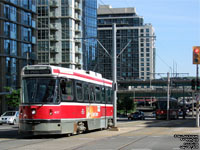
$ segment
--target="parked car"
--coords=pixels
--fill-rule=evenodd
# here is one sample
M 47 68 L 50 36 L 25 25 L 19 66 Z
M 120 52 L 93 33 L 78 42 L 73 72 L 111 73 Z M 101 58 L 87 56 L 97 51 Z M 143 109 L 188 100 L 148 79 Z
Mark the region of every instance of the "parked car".
M 154 112 L 156 111 L 152 112 L 152 117 L 155 118 L 156 116 L 156 112 Z
M 13 125 L 18 123 L 19 121 L 19 112 L 17 111 L 8 111 L 4 113 L 0 116 L 0 122 L 7 124 L 13 124 Z
M 0 120 L 0 125 L 2 125 L 2 120 Z
M 128 116 L 128 120 L 145 120 L 144 112 L 140 111 L 132 113 Z

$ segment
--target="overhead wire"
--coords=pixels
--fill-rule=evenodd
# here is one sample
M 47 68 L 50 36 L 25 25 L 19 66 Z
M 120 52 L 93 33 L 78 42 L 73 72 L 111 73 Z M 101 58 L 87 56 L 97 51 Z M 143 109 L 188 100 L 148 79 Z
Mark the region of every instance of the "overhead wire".
M 36 19 L 31 17 L 32 20 L 36 21 L 36 23 L 39 23 L 45 27 L 43 28 L 42 28 L 38 28 L 42 30 L 42 29 L 46 30 L 44 28 L 46 27 L 47 28 L 49 28 L 49 25 L 44 23 L 43 22 L 38 20 L 40 18 Z M 164 61 L 158 54 L 156 54 L 161 61 L 168 67 L 171 68 L 171 66 Z M 13 11 L 15 11 L 19 14 L 27 17 L 28 15 L 25 14 L 18 10 L 14 10 L 14 8 Z M 108 7 L 104 7 L 107 8 L 111 13 L 115 13 Z M 61 33 L 66 35 L 68 34 L 63 31 L 61 31 Z M 123 36 L 123 38 L 131 37 L 134 38 L 132 36 Z M 103 5 L 107 5 L 101 0 L 100 1 Z M 5 5 L 1 2 L 0 1 L 0 5 L 4 6 Z M 148 37 L 143 36 L 143 37 L 140 38 L 149 38 L 149 35 Z M 8 8 L 11 10 L 13 9 L 10 7 Z M 155 38 L 155 36 L 151 36 L 154 38 Z M 47 18 L 50 16 L 46 16 Z M 94 37 L 91 38 L 96 39 Z M 110 39 L 113 37 L 109 37 Z M 138 38 L 140 37 L 139 35 Z M 122 37 L 121 35 L 120 37 Z M 81 37 L 80 39 L 82 39 Z M 26 27 L 26 24 L 25 25 Z

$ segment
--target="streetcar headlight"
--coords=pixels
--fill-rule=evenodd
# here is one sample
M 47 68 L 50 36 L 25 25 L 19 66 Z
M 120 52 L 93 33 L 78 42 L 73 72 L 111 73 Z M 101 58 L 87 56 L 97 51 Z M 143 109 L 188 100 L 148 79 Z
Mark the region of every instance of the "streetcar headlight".
M 49 114 L 52 115 L 53 115 L 53 110 L 51 108 Z
M 32 109 L 32 115 L 35 115 L 36 114 L 36 110 L 34 109 Z

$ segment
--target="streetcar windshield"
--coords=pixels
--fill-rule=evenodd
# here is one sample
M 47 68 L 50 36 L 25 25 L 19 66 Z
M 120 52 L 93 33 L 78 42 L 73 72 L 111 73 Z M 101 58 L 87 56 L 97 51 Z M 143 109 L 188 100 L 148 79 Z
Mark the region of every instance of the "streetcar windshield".
M 157 109 L 159 109 L 166 110 L 167 108 L 167 101 L 158 101 L 157 104 Z M 169 101 L 169 109 L 178 109 L 178 102 L 176 101 Z
M 163 110 L 167 109 L 167 101 L 158 101 L 157 104 L 158 109 L 162 109 Z
M 25 78 L 22 80 L 23 86 L 22 99 L 22 103 L 56 103 L 57 101 L 57 90 L 56 86 L 57 84 L 57 80 L 52 78 Z

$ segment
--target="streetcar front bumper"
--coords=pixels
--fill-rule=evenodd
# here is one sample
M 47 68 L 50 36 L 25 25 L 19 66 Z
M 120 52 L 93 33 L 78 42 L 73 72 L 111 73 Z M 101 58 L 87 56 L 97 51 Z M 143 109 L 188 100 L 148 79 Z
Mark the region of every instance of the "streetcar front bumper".
M 39 135 L 52 134 L 61 134 L 61 125 L 60 120 L 20 120 L 19 125 L 19 131 L 18 129 L 19 134 Z

